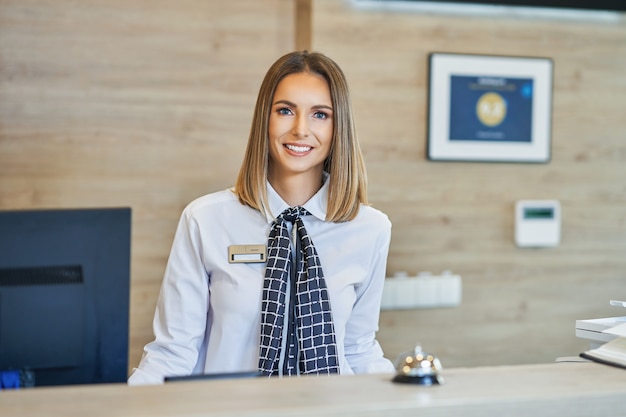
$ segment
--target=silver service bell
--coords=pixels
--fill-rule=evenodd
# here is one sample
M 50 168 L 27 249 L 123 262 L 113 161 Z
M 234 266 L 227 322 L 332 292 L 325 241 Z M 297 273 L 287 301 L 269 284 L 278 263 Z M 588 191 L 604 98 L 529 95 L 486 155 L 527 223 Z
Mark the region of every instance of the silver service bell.
M 402 383 L 410 383 L 424 385 L 433 385 L 442 384 L 445 382 L 439 372 L 443 369 L 439 359 L 433 355 L 423 351 L 419 343 L 413 350 L 401 354 L 396 361 L 396 374 L 392 381 Z

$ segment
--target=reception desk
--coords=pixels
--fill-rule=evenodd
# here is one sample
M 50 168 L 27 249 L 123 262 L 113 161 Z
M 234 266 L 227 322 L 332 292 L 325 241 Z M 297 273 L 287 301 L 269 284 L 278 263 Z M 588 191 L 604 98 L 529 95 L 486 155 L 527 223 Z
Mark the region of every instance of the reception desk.
M 102 417 L 219 416 L 384 416 L 482 416 L 568 416 L 626 416 L 626 370 L 593 363 L 555 363 L 534 365 L 445 369 L 442 374 L 446 380 L 444 385 L 430 387 L 389 382 L 392 375 L 331 376 L 276 379 L 243 379 L 195 381 L 171 383 L 159 386 L 129 387 L 123 384 L 90 386 L 41 388 L 0 392 L 0 415 L 9 417 L 26 416 Z

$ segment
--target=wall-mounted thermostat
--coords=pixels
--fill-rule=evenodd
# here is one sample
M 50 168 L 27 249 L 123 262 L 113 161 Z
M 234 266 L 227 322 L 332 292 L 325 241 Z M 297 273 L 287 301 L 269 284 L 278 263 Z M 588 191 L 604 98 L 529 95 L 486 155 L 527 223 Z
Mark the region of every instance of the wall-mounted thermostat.
M 547 247 L 559 245 L 560 240 L 561 216 L 560 203 L 555 200 L 521 200 L 516 203 L 515 218 L 515 241 L 518 247 Z

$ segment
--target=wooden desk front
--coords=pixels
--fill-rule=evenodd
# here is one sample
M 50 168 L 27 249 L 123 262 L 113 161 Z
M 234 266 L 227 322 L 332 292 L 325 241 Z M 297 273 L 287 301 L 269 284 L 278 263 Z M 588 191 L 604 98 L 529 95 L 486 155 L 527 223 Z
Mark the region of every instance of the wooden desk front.
M 102 417 L 173 416 L 179 417 L 196 416 L 382 416 L 386 417 L 399 416 L 568 416 L 626 416 L 626 370 L 593 363 L 556 363 L 535 365 L 448 369 L 443 372 L 445 385 L 429 387 L 391 383 L 389 375 L 373 375 L 260 379 L 212 380 L 173 383 L 160 386 L 131 387 L 121 384 L 90 386 L 38 388 L 28 390 L 0 392 L 0 415 L 9 417 L 28 416 Z

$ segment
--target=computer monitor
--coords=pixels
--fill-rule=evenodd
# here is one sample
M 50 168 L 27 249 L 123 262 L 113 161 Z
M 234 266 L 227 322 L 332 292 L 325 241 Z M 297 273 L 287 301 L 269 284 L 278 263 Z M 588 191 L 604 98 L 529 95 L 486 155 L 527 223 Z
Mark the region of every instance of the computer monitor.
M 125 382 L 127 377 L 130 268 L 131 208 L 96 208 L 92 209 L 55 209 L 0 211 L 0 373 L 19 373 L 30 378 L 25 385 L 42 386 Z

